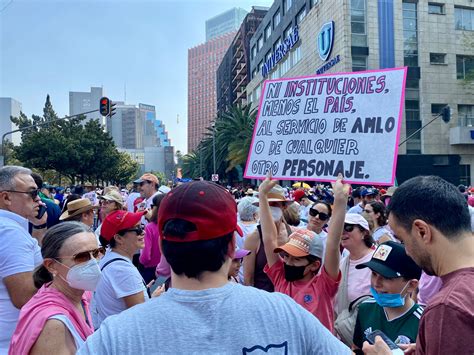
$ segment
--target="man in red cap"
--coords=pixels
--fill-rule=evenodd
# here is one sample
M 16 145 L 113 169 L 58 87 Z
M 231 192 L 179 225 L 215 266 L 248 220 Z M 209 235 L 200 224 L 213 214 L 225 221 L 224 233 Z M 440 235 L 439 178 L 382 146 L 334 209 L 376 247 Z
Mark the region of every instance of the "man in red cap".
M 327 330 L 308 312 L 299 306 L 288 296 L 278 293 L 271 293 L 227 281 L 228 273 L 235 251 L 235 232 L 237 228 L 237 210 L 235 200 L 225 188 L 213 183 L 202 181 L 194 181 L 180 186 L 166 195 L 160 206 L 158 221 L 163 253 L 171 267 L 171 288 L 157 299 L 139 305 L 114 317 L 105 320 L 97 332 L 88 338 L 85 345 L 79 349 L 78 354 L 118 354 L 158 352 L 168 354 L 210 353 L 229 354 L 272 353 L 303 354 L 351 354 L 350 349 L 346 347 Z

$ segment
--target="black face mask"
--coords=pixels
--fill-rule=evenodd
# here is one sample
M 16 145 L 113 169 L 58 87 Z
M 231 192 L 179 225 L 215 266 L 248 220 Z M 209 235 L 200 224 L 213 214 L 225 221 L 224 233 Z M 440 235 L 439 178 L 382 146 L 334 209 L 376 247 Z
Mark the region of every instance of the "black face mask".
M 285 262 L 284 267 L 285 275 L 285 279 L 290 282 L 299 280 L 303 278 L 305 269 L 308 265 L 300 266 L 295 266 L 287 265 Z

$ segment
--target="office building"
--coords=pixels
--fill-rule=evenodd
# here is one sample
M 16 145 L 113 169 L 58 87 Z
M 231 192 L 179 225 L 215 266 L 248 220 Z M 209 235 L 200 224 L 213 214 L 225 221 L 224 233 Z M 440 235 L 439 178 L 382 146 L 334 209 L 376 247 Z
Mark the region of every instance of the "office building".
M 235 32 L 240 26 L 243 20 L 247 13 L 244 9 L 238 8 L 233 8 L 206 21 L 205 25 L 206 27 L 206 42 L 230 32 Z
M 405 106 L 400 137 L 401 142 L 435 117 L 446 104 L 450 106 L 452 113 L 451 121 L 447 124 L 440 119 L 436 120 L 400 147 L 396 175 L 399 183 L 413 176 L 424 174 L 434 174 L 439 175 L 456 184 L 471 184 L 474 171 L 474 102 L 472 86 L 466 84 L 466 79 L 472 78 L 474 67 L 474 46 L 466 44 L 466 38 L 472 38 L 474 29 L 474 5 L 470 0 L 451 0 L 432 2 L 423 0 L 384 1 L 350 0 L 317 1 L 313 0 L 276 0 L 260 25 L 250 42 L 251 50 L 250 68 L 252 79 L 247 86 L 247 99 L 257 108 L 263 80 L 284 77 L 293 77 L 335 72 L 347 72 L 408 66 L 405 96 Z M 322 60 L 318 52 L 318 36 L 323 25 L 333 20 L 333 34 L 332 53 L 326 60 Z
M 216 73 L 222 59 L 234 37 L 235 31 L 213 39 L 188 50 L 188 152 L 195 150 L 204 136 L 206 130 L 216 118 Z
M 22 109 L 22 104 L 18 101 L 12 98 L 4 97 L 0 99 L 0 138 L 6 133 L 18 129 L 18 128 L 15 124 L 11 122 L 11 116 L 15 117 L 19 117 Z M 21 142 L 21 132 L 5 135 L 5 140 L 11 141 L 15 145 L 19 145 Z
M 90 92 L 69 92 L 69 115 L 74 115 L 95 110 L 99 110 L 99 104 L 100 98 L 104 96 L 103 93 L 103 89 L 100 87 L 91 87 Z M 85 123 L 89 120 L 94 119 L 98 119 L 101 124 L 105 126 L 105 120 L 98 111 L 93 113 L 86 114 L 86 120 L 82 121 Z
M 247 100 L 246 91 L 246 87 L 250 79 L 250 40 L 267 12 L 269 8 L 254 6 L 244 19 L 219 66 L 216 79 L 217 91 L 217 114 L 225 112 L 230 106 L 237 105 L 245 105 Z

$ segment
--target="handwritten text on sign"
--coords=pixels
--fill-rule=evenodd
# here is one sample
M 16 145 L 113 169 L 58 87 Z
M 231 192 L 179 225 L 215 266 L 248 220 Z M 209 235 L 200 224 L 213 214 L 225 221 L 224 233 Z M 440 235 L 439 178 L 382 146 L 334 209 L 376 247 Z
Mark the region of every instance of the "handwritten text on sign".
M 266 81 L 264 87 L 245 173 L 246 178 L 263 178 L 269 169 L 275 178 L 285 180 L 303 180 L 334 181 L 337 174 L 342 173 L 346 181 L 353 183 L 393 184 L 394 179 L 400 126 L 402 114 L 406 68 L 398 68 L 385 70 Z

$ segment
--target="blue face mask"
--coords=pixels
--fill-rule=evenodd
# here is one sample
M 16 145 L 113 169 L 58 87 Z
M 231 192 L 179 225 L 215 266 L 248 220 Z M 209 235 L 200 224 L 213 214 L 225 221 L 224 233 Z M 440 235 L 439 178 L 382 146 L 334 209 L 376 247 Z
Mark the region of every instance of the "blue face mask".
M 392 308 L 401 307 L 405 305 L 405 296 L 400 295 L 402 294 L 408 285 L 408 283 L 407 283 L 400 293 L 395 294 L 381 293 L 377 293 L 377 292 L 372 286 L 370 290 L 373 296 L 377 303 L 378 304 L 382 307 L 387 307 Z

